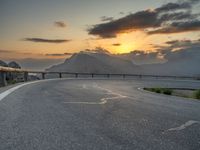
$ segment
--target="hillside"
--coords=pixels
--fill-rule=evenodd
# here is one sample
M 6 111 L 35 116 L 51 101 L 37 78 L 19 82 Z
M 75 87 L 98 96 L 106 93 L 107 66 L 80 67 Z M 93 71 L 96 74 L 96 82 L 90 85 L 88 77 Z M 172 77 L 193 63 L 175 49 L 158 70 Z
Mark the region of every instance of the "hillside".
M 50 67 L 50 68 L 46 70 L 51 71 L 60 71 L 75 72 L 86 73 L 84 72 L 91 73 L 135 73 L 139 72 L 140 68 L 140 67 L 135 65 L 130 61 L 118 58 L 107 54 L 101 53 L 93 53 L 85 52 L 81 52 L 75 54 L 71 57 L 68 59 L 66 59 L 64 63 Z
M 194 76 L 199 76 L 200 74 L 200 68 L 199 70 L 200 60 L 199 55 L 195 55 L 199 53 L 199 51 L 197 50 L 186 50 L 182 51 L 178 51 L 171 53 L 165 55 L 166 62 L 164 63 L 145 64 L 139 65 L 135 65 L 133 59 L 128 59 L 107 53 L 97 52 L 83 52 L 77 53 L 73 55 L 69 58 L 65 60 L 65 62 L 58 65 L 55 65 L 47 69 L 49 71 L 62 71 L 69 72 L 92 73 L 127 73 L 138 74 L 159 75 L 163 75 Z

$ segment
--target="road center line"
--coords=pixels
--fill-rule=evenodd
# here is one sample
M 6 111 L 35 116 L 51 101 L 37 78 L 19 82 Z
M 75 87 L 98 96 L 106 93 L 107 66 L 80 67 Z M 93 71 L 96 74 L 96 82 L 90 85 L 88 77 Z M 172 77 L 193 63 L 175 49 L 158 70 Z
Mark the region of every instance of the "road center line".
M 122 95 L 118 93 L 116 93 L 108 89 L 103 88 L 99 86 L 96 84 L 94 86 L 102 90 L 104 90 L 108 93 L 106 94 L 115 95 L 112 97 L 105 97 L 100 99 L 100 102 L 63 102 L 66 104 L 80 104 L 95 105 L 103 105 L 107 103 L 108 101 L 106 100 L 110 100 L 122 98 L 126 98 L 127 96 Z

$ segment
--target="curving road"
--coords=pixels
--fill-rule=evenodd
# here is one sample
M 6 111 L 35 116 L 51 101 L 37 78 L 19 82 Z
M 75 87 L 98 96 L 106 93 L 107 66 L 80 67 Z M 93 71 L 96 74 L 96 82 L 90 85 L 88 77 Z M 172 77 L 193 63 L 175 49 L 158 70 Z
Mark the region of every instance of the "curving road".
M 2 89 L 0 91 L 0 150 L 138 150 L 196 150 L 200 149 L 200 101 L 170 96 L 161 95 L 137 89 L 141 87 L 151 87 L 156 86 L 169 87 L 200 88 L 200 82 L 196 81 L 160 80 L 97 80 L 81 79 L 77 80 L 69 79 L 63 79 L 61 80 L 51 80 L 41 81 L 25 85 L 19 85 L 9 91 Z

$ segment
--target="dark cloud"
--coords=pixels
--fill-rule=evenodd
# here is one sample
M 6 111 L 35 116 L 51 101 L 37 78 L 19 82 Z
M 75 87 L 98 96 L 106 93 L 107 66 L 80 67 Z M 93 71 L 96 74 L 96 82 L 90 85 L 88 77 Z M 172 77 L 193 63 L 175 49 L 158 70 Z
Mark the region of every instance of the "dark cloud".
M 183 3 L 168 3 L 156 9 L 155 10 L 155 11 L 160 12 L 166 12 L 174 10 L 186 9 L 190 9 L 191 8 L 191 4 L 189 2 L 185 2 Z
M 155 11 L 160 12 L 166 12 L 180 10 L 191 9 L 193 5 L 199 2 L 200 2 L 200 0 L 188 0 L 181 2 L 179 1 L 175 3 L 171 3 L 173 2 L 165 4 L 160 7 L 155 9 Z
M 101 21 L 105 22 L 110 21 L 111 21 L 115 18 L 111 17 L 103 16 L 101 17 Z
M 147 10 L 143 11 L 141 11 L 134 14 L 131 14 L 122 18 L 106 23 L 99 24 L 94 26 L 88 30 L 90 35 L 95 35 L 99 36 L 103 38 L 110 38 L 117 37 L 115 36 L 119 33 L 124 33 L 139 29 L 144 29 L 150 27 L 159 27 L 160 25 L 160 24 L 157 19 L 157 13 L 153 11 Z
M 135 64 L 140 65 L 144 64 L 148 64 L 161 63 L 165 61 L 166 60 L 164 60 L 160 58 L 159 57 L 160 53 L 158 52 L 146 52 L 143 50 L 135 50 L 129 53 L 119 54 L 117 56 L 127 59 L 131 61 Z
M 112 46 L 121 46 L 121 44 L 119 43 L 116 43 L 112 44 Z
M 200 50 L 199 52 L 200 46 L 200 42 L 195 41 L 191 42 L 177 41 L 177 43 L 172 44 L 171 47 L 181 48 L 179 50 L 173 51 L 171 49 L 167 51 L 163 51 L 164 57 L 169 61 L 177 61 L 181 59 L 182 61 L 182 59 L 189 60 L 195 59 L 200 60 Z M 181 43 L 185 43 L 185 46 L 179 45 Z
M 97 47 L 94 49 L 88 49 L 84 50 L 85 52 L 98 53 L 110 54 L 111 53 L 107 50 L 101 47 Z
M 88 29 L 88 34 L 101 37 L 102 38 L 114 38 L 118 35 L 116 34 L 124 33 L 128 33 L 137 30 L 142 30 L 150 34 L 167 33 L 174 33 L 200 30 L 199 25 L 199 19 L 198 21 L 199 14 L 193 14 L 191 10 L 194 4 L 199 2 L 200 0 L 186 0 L 188 1 L 172 3 L 168 3 L 157 8 L 152 10 L 146 10 L 140 11 L 112 21 L 95 25 Z
M 200 41 L 198 40 L 191 40 L 185 39 L 183 40 L 176 40 L 168 41 L 165 43 L 169 45 L 167 46 L 168 50 L 181 49 L 187 49 L 196 48 L 200 49 Z M 165 49 L 167 48 L 162 48 Z
M 180 45 L 191 44 L 193 42 L 190 40 L 170 40 L 172 41 L 167 41 L 166 44 L 173 45 Z
M 181 20 L 179 21 L 187 19 L 188 21 L 188 19 L 191 20 L 196 19 L 198 16 L 198 14 L 191 14 L 191 12 L 189 11 L 185 11 L 187 12 L 178 12 L 170 13 L 162 14 L 159 18 L 160 21 L 163 22 L 172 21 Z
M 54 25 L 57 27 L 64 28 L 67 26 L 63 21 L 57 21 L 55 23 L 54 21 Z
M 56 44 L 62 43 L 69 42 L 72 40 L 60 39 L 50 39 L 36 38 L 25 38 L 24 41 L 36 42 L 49 43 L 58 43 Z
M 58 53 L 54 53 L 52 54 L 44 54 L 47 56 L 69 56 L 74 54 L 72 53 L 61 53 L 63 54 Z
M 148 52 L 144 50 L 135 50 L 129 53 L 119 54 L 117 56 L 125 58 L 132 61 L 133 63 L 141 65 L 142 64 L 162 63 L 167 62 L 177 62 L 180 60 L 191 61 L 194 59 L 196 61 L 200 61 L 200 41 L 198 40 L 194 40 L 184 39 L 182 40 L 175 40 L 167 41 L 166 44 L 168 45 L 164 46 L 157 46 L 157 51 L 149 52 Z
M 155 30 L 147 32 L 149 33 L 147 34 L 166 34 L 179 33 L 184 32 L 199 31 L 200 29 L 200 21 L 198 20 L 194 21 L 188 22 L 174 22 L 171 24 L 167 26 L 160 29 Z

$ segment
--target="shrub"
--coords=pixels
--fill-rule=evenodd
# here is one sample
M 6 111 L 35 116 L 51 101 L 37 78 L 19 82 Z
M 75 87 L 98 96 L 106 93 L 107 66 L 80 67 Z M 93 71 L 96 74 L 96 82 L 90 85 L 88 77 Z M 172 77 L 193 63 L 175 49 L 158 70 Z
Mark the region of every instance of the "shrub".
M 148 88 L 150 89 L 146 89 L 152 92 L 161 93 L 161 89 L 159 88 Z
M 161 89 L 160 88 L 156 88 L 154 89 L 156 93 L 161 93 Z
M 163 94 L 170 95 L 172 95 L 173 90 L 171 89 L 163 89 Z
M 172 89 L 160 88 L 144 88 L 144 90 L 146 90 L 157 93 L 162 93 L 168 95 L 172 95 L 173 90 Z
M 200 89 L 198 90 L 196 90 L 195 93 L 195 97 L 196 99 L 200 99 Z
M 16 84 L 17 83 L 16 80 L 8 80 L 8 84 Z

